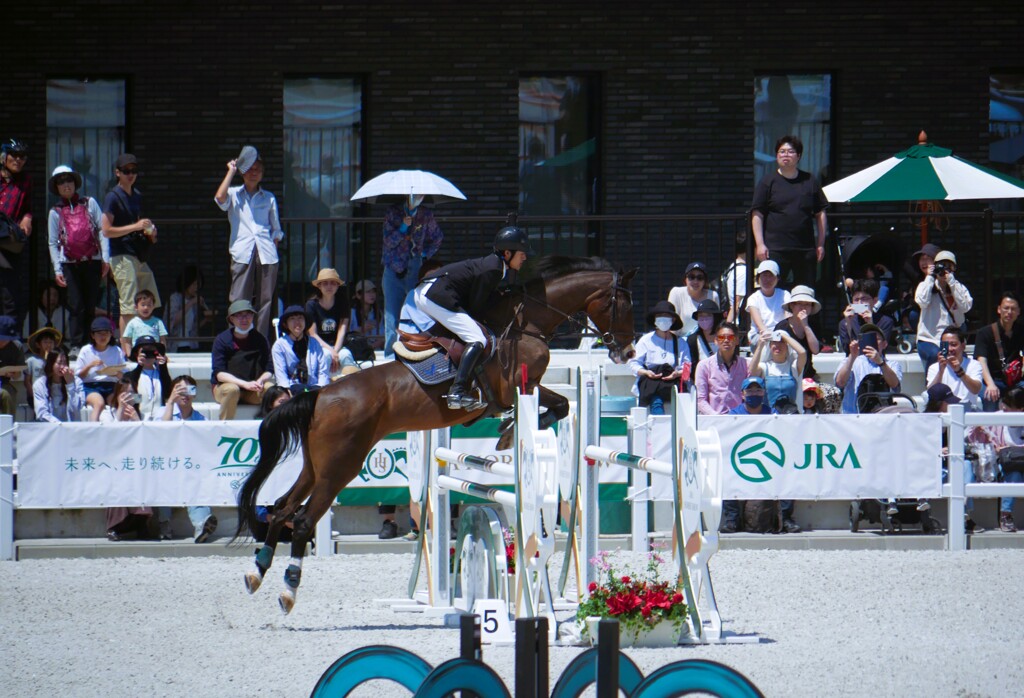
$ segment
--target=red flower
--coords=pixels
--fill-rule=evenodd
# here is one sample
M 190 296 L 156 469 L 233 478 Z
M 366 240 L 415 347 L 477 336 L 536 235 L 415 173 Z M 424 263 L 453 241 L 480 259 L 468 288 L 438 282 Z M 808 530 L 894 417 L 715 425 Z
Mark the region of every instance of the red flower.
M 671 601 L 673 605 L 682 604 L 684 598 L 682 593 L 676 592 L 673 596 Z
M 597 583 L 595 582 L 591 582 L 588 587 L 588 589 L 589 593 L 593 594 L 598 587 Z
M 609 597 L 607 601 L 608 610 L 610 615 L 618 615 L 629 612 L 641 606 L 641 599 L 635 594 L 622 593 Z
M 651 614 L 652 610 L 652 606 L 649 604 L 644 606 L 641 610 L 641 615 L 645 618 L 649 618 Z
M 627 585 L 631 583 L 631 578 L 628 576 L 624 576 L 621 578 L 621 582 L 626 585 Z

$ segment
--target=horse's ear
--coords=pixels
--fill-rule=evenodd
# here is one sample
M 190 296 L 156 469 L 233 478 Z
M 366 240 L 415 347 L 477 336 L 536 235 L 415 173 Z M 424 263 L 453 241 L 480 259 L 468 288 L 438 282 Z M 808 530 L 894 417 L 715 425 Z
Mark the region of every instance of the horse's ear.
M 635 267 L 631 269 L 622 273 L 621 276 L 621 286 L 628 287 L 630 283 L 639 270 L 639 267 Z

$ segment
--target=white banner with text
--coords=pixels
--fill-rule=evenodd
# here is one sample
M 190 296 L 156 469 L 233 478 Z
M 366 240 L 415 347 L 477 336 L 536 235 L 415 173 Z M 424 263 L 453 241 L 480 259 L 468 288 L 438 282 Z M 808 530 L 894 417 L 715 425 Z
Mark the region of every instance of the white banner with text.
M 941 417 L 933 414 L 865 414 L 846 415 L 699 416 L 699 429 L 716 429 L 721 439 L 723 459 L 723 499 L 764 499 L 841 500 L 860 498 L 924 498 L 941 496 Z

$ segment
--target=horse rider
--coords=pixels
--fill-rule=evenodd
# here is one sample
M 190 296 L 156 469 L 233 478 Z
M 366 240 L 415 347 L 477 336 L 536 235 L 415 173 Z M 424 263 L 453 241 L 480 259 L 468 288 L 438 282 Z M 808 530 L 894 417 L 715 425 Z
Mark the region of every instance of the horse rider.
M 500 287 L 510 286 L 515 282 L 516 274 L 528 257 L 534 255 L 525 230 L 512 224 L 500 229 L 495 237 L 492 254 L 446 265 L 429 275 L 415 290 L 416 307 L 450 330 L 464 342 L 465 346 L 455 380 L 446 396 L 448 409 L 473 409 L 478 403 L 467 392 L 473 373 L 483 356 L 486 339 L 479 325 L 473 318 L 481 316 L 488 306 L 490 295 Z

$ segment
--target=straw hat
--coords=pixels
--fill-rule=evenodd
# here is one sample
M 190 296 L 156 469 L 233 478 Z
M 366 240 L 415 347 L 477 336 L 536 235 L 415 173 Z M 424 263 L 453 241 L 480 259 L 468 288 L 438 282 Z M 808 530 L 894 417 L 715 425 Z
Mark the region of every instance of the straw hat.
M 32 353 L 38 353 L 38 344 L 42 337 L 48 335 L 53 337 L 55 345 L 58 346 L 62 343 L 63 338 L 61 332 L 52 327 L 47 326 L 38 329 L 27 338 L 27 343 L 29 348 Z
M 341 285 L 345 284 L 344 280 L 340 277 L 335 269 L 331 268 L 322 268 L 319 272 L 316 278 L 311 282 L 313 286 L 319 289 L 321 284 L 327 281 L 334 281 Z

